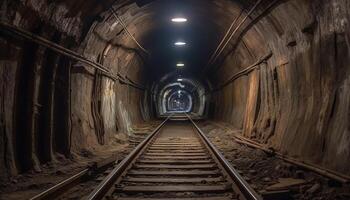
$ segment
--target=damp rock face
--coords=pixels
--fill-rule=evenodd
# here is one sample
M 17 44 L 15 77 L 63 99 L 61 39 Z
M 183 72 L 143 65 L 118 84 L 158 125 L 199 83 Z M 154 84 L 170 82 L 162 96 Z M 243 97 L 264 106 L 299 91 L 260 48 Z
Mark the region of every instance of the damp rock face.
M 242 134 L 247 137 L 266 145 L 282 153 L 325 168 L 349 174 L 346 164 L 349 160 L 349 94 L 350 69 L 348 64 L 349 60 L 349 13 L 349 4 L 342 1 L 288 1 L 279 5 L 245 32 L 240 40 L 235 43 L 236 47 L 230 50 L 221 67 L 217 69 L 215 76 L 219 83 L 223 80 L 227 80 L 229 75 L 245 68 L 253 64 L 266 54 L 272 53 L 271 57 L 256 65 L 256 69 L 246 76 L 242 76 L 220 91 L 215 94 L 216 109 L 213 117 L 222 119 L 243 130 Z
M 1 149 L 0 176 L 5 179 L 10 175 L 26 172 L 33 169 L 39 172 L 42 164 L 59 161 L 74 157 L 84 151 L 92 152 L 102 149 L 109 149 L 117 134 L 128 135 L 132 126 L 149 119 L 140 115 L 141 106 L 144 90 L 124 84 L 117 79 L 108 78 L 89 65 L 82 63 L 71 57 L 72 54 L 80 55 L 86 59 L 104 66 L 117 77 L 118 73 L 125 78 L 126 77 L 135 83 L 146 86 L 144 76 L 143 59 L 129 37 L 122 36 L 118 37 L 122 29 L 120 25 L 110 31 L 104 30 L 113 19 L 101 24 L 101 18 L 107 18 L 108 10 L 112 5 L 113 1 L 105 1 L 101 3 L 90 1 L 71 1 L 50 2 L 40 1 L 5 1 L 1 3 L 2 22 L 0 44 L 2 49 L 0 61 L 1 105 Z M 45 39 L 44 44 L 39 46 L 36 42 L 11 33 L 4 27 L 9 25 L 34 34 L 37 37 Z M 49 47 L 53 45 L 59 45 L 74 52 L 63 53 Z
M 11 176 L 33 170 L 40 174 L 44 164 L 60 162 L 66 159 L 80 159 L 82 152 L 90 152 L 87 157 L 93 157 L 94 152 L 120 144 L 115 138 L 132 138 L 135 125 L 156 122 L 157 112 L 163 104 L 160 94 L 164 87 L 185 87 L 193 97 L 193 111 L 219 123 L 226 122 L 241 135 L 284 155 L 349 176 L 350 148 L 350 89 L 349 16 L 350 4 L 344 0 L 326 0 L 262 1 L 237 31 L 211 66 L 206 64 L 235 17 L 242 21 L 257 1 L 208 1 L 189 0 L 182 6 L 191 12 L 188 26 L 183 33 L 188 33 L 190 46 L 185 49 L 191 58 L 188 63 L 189 71 L 181 75 L 189 77 L 182 84 L 172 85 L 178 78 L 178 70 L 174 66 L 178 60 L 170 55 L 178 55 L 179 51 L 168 49 L 176 32 L 172 28 L 182 28 L 168 23 L 173 3 L 161 1 L 105 1 L 82 0 L 75 1 L 5 0 L 0 3 L 0 178 L 6 180 Z M 42 44 L 9 31 L 8 26 L 32 33 Z M 217 141 L 223 141 L 219 133 L 213 132 Z M 98 70 L 95 66 L 102 66 L 108 73 Z M 147 53 L 139 47 L 135 40 L 146 48 Z M 316 184 L 309 193 L 319 190 Z M 115 18 L 115 13 L 122 19 L 122 23 Z

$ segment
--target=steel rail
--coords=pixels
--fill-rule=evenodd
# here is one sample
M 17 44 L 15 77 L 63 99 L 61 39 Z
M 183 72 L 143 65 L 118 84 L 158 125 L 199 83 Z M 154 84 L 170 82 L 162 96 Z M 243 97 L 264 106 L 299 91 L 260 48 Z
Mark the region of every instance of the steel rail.
M 159 131 L 170 118 L 173 115 L 169 115 L 153 132 L 136 147 L 122 162 L 115 167 L 112 171 L 97 187 L 87 198 L 87 200 L 98 200 L 103 198 L 103 197 L 113 185 L 118 178 L 134 159 L 149 142 L 156 136 Z
M 91 169 L 86 169 L 69 178 L 50 188 L 31 198 L 29 199 L 32 200 L 40 200 L 49 199 L 54 197 L 58 195 L 66 188 L 70 186 L 69 185 L 73 184 L 78 181 L 82 179 L 89 174 L 90 170 Z
M 208 138 L 192 119 L 187 113 L 186 115 L 191 122 L 194 126 L 202 138 L 212 151 L 219 161 L 223 166 L 244 195 L 246 199 L 251 200 L 262 200 L 263 198 L 254 190 L 251 187 L 237 171 L 232 166 L 219 151 L 212 143 Z
M 82 182 L 87 181 L 95 175 L 105 170 L 109 167 L 112 166 L 117 163 L 116 159 L 117 159 L 116 155 L 112 155 L 112 156 L 106 159 L 89 164 L 85 169 L 66 179 L 61 181 L 57 184 L 30 198 L 30 200 L 49 200 L 54 199 L 62 195 L 68 191 L 71 187 L 73 187 Z

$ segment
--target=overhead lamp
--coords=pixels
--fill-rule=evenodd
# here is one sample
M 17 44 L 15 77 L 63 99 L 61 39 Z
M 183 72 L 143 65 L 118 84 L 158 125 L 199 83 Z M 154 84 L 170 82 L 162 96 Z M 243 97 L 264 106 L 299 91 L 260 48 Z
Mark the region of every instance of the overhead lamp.
M 177 46 L 182 46 L 186 45 L 186 42 L 182 42 L 181 41 L 173 43 Z
M 177 23 L 182 23 L 187 22 L 187 19 L 186 18 L 182 18 L 178 17 L 180 18 L 172 18 L 171 21 Z
M 180 78 L 178 78 L 178 79 L 176 80 L 180 82 L 184 80 Z M 179 92 L 180 92 L 180 91 L 179 90 Z
M 179 63 L 175 65 L 178 67 L 184 67 L 186 65 L 183 63 Z

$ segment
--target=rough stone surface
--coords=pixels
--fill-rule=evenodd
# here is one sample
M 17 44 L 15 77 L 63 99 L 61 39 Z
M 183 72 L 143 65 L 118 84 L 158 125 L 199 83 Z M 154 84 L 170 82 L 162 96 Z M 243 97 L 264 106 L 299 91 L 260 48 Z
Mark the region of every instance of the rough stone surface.
M 102 65 L 113 73 L 149 89 L 145 91 L 105 76 L 95 69 L 35 43 L 9 33 L 1 28 L 0 37 L 0 179 L 15 184 L 22 180 L 11 177 L 28 172 L 43 174 L 48 163 L 64 163 L 70 159 L 77 161 L 81 158 L 92 158 L 95 152 L 119 146 L 135 136 L 135 127 L 150 121 L 153 129 L 157 121 L 153 120 L 158 108 L 156 91 L 162 91 L 159 80 L 165 77 L 175 77 L 173 60 L 163 57 L 164 48 L 157 49 L 158 33 L 164 33 L 164 37 L 169 36 L 160 28 L 169 23 L 170 13 L 168 9 L 173 7 L 172 1 L 63 0 L 59 1 L 29 0 L 2 0 L 0 4 L 0 21 L 10 24 L 74 51 L 85 58 Z M 206 66 L 210 55 L 234 19 L 244 10 L 242 20 L 257 1 L 200 0 L 187 0 L 186 5 L 192 9 L 189 23 L 202 34 L 194 34 L 193 49 L 202 53 L 190 56 L 195 60 L 190 81 L 200 83 L 192 84 L 193 89 L 202 84 L 201 94 L 197 91 L 194 102 L 194 108 L 203 112 L 219 126 L 228 131 L 234 129 L 238 133 L 286 156 L 349 176 L 350 150 L 350 51 L 349 13 L 350 5 L 349 0 L 297 0 L 263 1 L 240 28 L 212 66 Z M 306 179 L 309 175 L 258 151 L 244 151 L 236 153 L 231 149 L 235 162 L 251 165 L 245 180 L 256 181 L 252 176 L 257 173 L 260 181 L 273 184 L 278 177 Z M 328 187 L 323 191 L 325 181 L 320 179 L 322 193 L 315 185 L 317 181 L 300 188 L 299 198 L 308 198 L 316 193 L 332 198 L 335 194 Z M 112 6 L 123 20 L 132 36 L 151 50 L 158 49 L 157 54 L 145 55 L 109 10 Z M 273 55 L 256 65 L 254 69 L 222 88 L 219 87 L 234 74 L 253 64 L 269 52 Z M 213 141 L 236 147 L 232 139 L 212 129 Z M 263 158 L 255 161 L 242 157 L 244 155 Z M 257 183 L 254 187 L 263 190 L 263 184 Z M 34 183 L 31 188 L 41 188 L 40 183 Z M 214 94 L 206 90 L 220 88 Z M 261 175 L 259 167 L 266 168 Z
M 143 91 L 102 76 L 94 75 L 98 72 L 90 66 L 82 65 L 59 54 L 55 54 L 48 49 L 18 38 L 10 36 L 5 32 L 1 32 L 1 52 L 0 65 L 1 101 L 0 177 L 6 179 L 8 175 L 13 175 L 24 172 L 33 168 L 37 171 L 41 171 L 41 165 L 51 161 L 59 160 L 59 155 L 63 155 L 68 158 L 73 154 L 79 154 L 105 148 L 110 144 L 115 143 L 116 138 L 124 138 L 118 134 L 132 135 L 132 127 L 144 121 L 140 112 L 140 103 L 143 97 Z M 142 59 L 132 40 L 124 34 L 120 33 L 122 29 L 120 24 L 111 29 L 109 23 L 116 20 L 110 17 L 108 23 L 100 23 L 96 21 L 99 15 L 108 15 L 107 9 L 112 5 L 113 1 L 105 1 L 101 3 L 90 1 L 70 1 L 50 2 L 37 0 L 33 1 L 16 1 L 1 1 L 1 13 L 2 21 L 31 32 L 75 51 L 92 61 L 97 62 L 105 66 L 115 74 L 120 74 L 139 84 L 144 84 L 142 68 Z
M 283 193 L 281 197 L 286 198 L 289 196 L 293 199 L 340 199 L 344 200 L 348 199 L 349 189 L 350 189 L 348 184 L 339 185 L 329 185 L 329 179 L 295 165 L 285 162 L 258 149 L 254 149 L 238 143 L 232 139 L 234 136 L 240 134 L 240 131 L 236 129 L 229 124 L 225 123 L 219 123 L 211 121 L 207 121 L 199 124 L 204 133 L 211 139 L 216 147 L 223 153 L 226 158 L 248 182 L 253 188 L 261 194 L 269 194 L 270 190 L 287 191 L 288 195 Z M 298 177 L 301 171 L 304 175 L 303 178 Z M 218 136 L 216 135 L 220 135 L 221 140 L 217 140 Z M 255 174 L 251 174 L 253 170 Z
M 216 94 L 215 102 L 218 108 L 214 117 L 232 123 L 235 127 L 243 129 L 244 136 L 255 140 L 284 154 L 349 175 L 350 152 L 349 105 L 349 81 L 350 69 L 348 64 L 350 60 L 349 47 L 349 2 L 341 0 L 321 1 L 312 1 L 299 0 L 295 1 L 287 1 L 276 6 L 265 16 L 244 33 L 233 52 L 228 55 L 216 74 L 218 80 L 227 80 L 227 74 L 232 74 L 248 66 L 270 51 L 272 51 L 273 56 L 246 77 L 241 77 Z M 238 101 L 236 97 L 240 97 Z

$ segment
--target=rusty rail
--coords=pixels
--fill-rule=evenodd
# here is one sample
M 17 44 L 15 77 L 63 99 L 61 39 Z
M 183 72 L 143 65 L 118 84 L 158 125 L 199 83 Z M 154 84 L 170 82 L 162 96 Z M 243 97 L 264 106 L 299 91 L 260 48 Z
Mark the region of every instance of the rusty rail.
M 50 200 L 61 195 L 67 191 L 70 187 L 76 185 L 81 182 L 88 179 L 93 175 L 99 173 L 99 172 L 104 170 L 116 163 L 116 155 L 114 155 L 104 160 L 96 162 L 95 162 L 91 165 L 90 165 L 85 169 L 70 177 L 47 189 L 31 198 L 29 199 L 32 200 Z
M 59 195 L 59 193 L 60 193 L 71 185 L 76 184 L 74 183 L 78 182 L 89 174 L 90 170 L 88 168 L 69 178 L 50 188 L 35 196 L 29 199 L 32 200 L 40 200 L 51 199 L 51 198 Z
M 88 197 L 87 199 L 90 200 L 95 200 L 102 199 L 105 194 L 114 183 L 117 179 L 127 167 L 142 150 L 142 149 L 146 147 L 149 143 L 159 132 L 159 131 L 170 118 L 173 115 L 170 115 L 142 142 L 119 164 L 113 170 L 97 187 Z
M 172 115 L 170 115 L 140 144 L 117 166 L 113 170 L 95 189 L 86 199 L 91 200 L 98 200 L 103 199 L 107 195 L 112 194 L 111 190 L 116 182 L 120 181 L 121 176 L 126 173 L 129 169 L 131 164 L 148 148 L 159 134 L 161 129 L 168 120 L 171 120 Z M 223 170 L 225 175 L 229 177 L 230 183 L 233 183 L 232 188 L 238 195 L 244 199 L 251 200 L 262 200 L 262 197 L 256 193 L 231 165 L 223 156 L 214 146 L 190 117 L 187 114 L 182 116 L 190 121 L 197 130 L 198 137 L 202 142 L 211 155 L 211 159 L 212 157 L 218 165 L 217 167 L 222 170 Z M 141 190 L 142 186 L 138 186 L 137 190 Z M 149 191 L 150 187 L 148 187 L 145 191 Z
M 95 165 L 90 166 L 74 175 L 66 179 L 55 185 L 40 193 L 29 199 L 32 200 L 40 200 L 53 199 L 61 195 L 70 187 L 75 185 L 85 178 L 88 178 L 90 175 L 95 173 L 103 168 L 103 169 L 116 163 L 116 159 L 112 158 L 109 158 L 108 160 L 101 162 L 103 163 L 97 162 L 93 164 Z M 121 162 L 120 162 L 116 168 L 120 168 L 121 170 L 121 165 L 128 164 L 126 161 L 129 159 L 131 159 L 130 155 L 136 152 L 137 148 L 141 145 L 146 145 L 151 138 L 152 140 L 152 136 L 157 133 L 164 124 L 171 116 L 170 116 L 162 122 L 139 146 L 137 146 L 135 150 L 130 153 L 128 157 L 127 157 Z M 101 195 L 99 194 L 103 191 L 98 191 L 95 195 Z M 100 185 L 108 183 L 105 181 L 101 183 L 102 184 Z
M 250 187 L 250 186 L 238 172 L 232 166 L 219 151 L 208 138 L 204 133 L 192 119 L 187 113 L 186 115 L 198 132 L 200 136 L 205 142 L 209 147 L 220 162 L 234 181 L 241 191 L 245 196 L 246 199 L 251 200 L 262 200 L 262 197 L 254 190 Z

